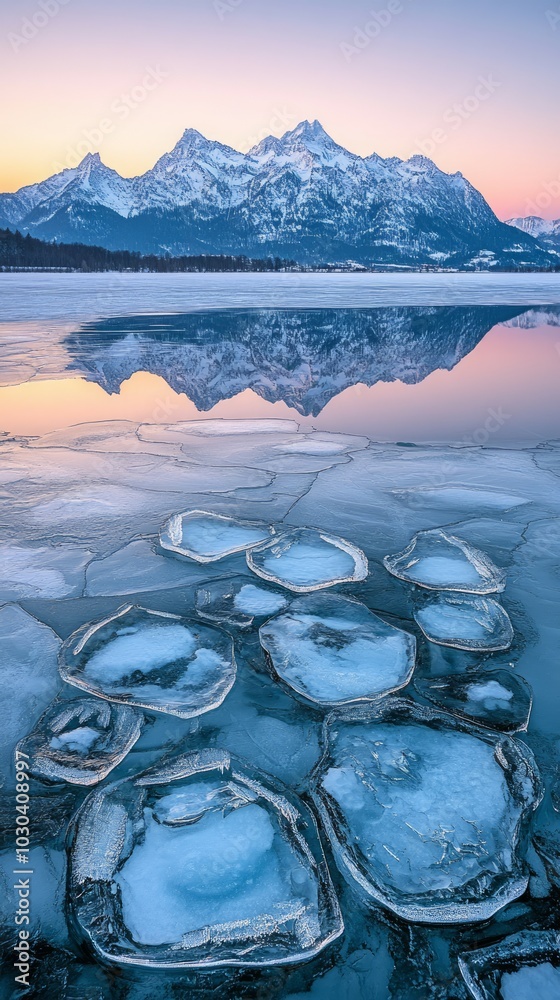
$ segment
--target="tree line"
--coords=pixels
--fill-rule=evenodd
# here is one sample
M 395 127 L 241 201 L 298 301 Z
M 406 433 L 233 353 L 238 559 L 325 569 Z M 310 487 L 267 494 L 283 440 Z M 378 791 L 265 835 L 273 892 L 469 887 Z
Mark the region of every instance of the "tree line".
M 111 271 L 162 272 L 217 271 L 256 271 L 269 272 L 300 269 L 296 262 L 279 258 L 253 259 L 246 256 L 214 255 L 163 256 L 147 255 L 125 250 L 111 251 L 101 247 L 81 244 L 62 244 L 46 242 L 36 238 L 6 229 L 0 229 L 0 270 L 22 269 L 96 272 Z

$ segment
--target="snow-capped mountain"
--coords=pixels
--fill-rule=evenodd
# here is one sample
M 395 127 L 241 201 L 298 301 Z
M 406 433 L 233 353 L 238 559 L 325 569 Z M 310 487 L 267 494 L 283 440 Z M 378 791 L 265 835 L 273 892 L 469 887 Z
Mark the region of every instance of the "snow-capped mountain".
M 514 232 L 499 221 L 482 196 L 460 173 L 448 175 L 423 156 L 384 159 L 376 154 L 363 158 L 339 146 L 317 122 L 303 122 L 280 138 L 269 136 L 245 155 L 188 128 L 174 148 L 142 176 L 126 179 L 103 164 L 98 154 L 89 154 L 77 168 L 66 170 L 41 183 L 22 188 L 14 194 L 0 195 L 0 224 L 44 239 L 105 245 L 108 249 L 128 249 L 154 253 L 244 253 L 252 257 L 274 255 L 315 263 L 355 261 L 366 264 L 413 266 L 423 265 L 478 268 L 533 266 L 549 267 L 555 259 L 527 232 Z
M 560 219 L 552 221 L 535 216 L 507 219 L 507 224 L 520 230 L 538 239 L 540 243 L 560 252 Z
M 109 393 L 119 393 L 121 384 L 139 370 L 162 376 L 175 392 L 186 394 L 200 411 L 208 411 L 221 401 L 249 389 L 269 402 L 282 401 L 303 415 L 318 415 L 331 399 L 350 386 L 399 380 L 406 384 L 418 384 L 436 369 L 450 370 L 472 351 L 494 325 L 513 319 L 526 310 L 508 306 L 484 307 L 425 307 L 411 308 L 211 311 L 177 315 L 147 315 L 112 318 L 89 323 L 61 344 L 70 359 L 69 370 L 101 385 Z

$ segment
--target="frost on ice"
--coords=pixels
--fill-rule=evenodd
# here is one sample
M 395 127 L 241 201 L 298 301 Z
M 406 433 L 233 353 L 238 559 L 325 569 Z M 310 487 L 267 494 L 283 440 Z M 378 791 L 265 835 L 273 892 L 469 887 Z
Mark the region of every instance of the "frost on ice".
M 212 621 L 241 628 L 249 628 L 257 620 L 262 620 L 275 614 L 287 606 L 288 602 L 286 595 L 264 584 L 256 583 L 245 575 L 223 580 L 211 581 L 199 587 L 196 596 L 196 609 L 199 615 Z
M 410 679 L 414 668 L 416 643 L 414 637 L 384 622 L 358 601 L 337 595 L 316 594 L 294 600 L 287 612 L 269 621 L 260 628 L 260 639 L 276 674 L 301 696 L 314 704 L 334 706 L 356 701 L 371 700 L 404 687 Z
M 409 583 L 435 590 L 454 590 L 459 592 L 483 595 L 502 591 L 505 586 L 505 575 L 490 559 L 487 554 L 439 528 L 417 533 L 409 545 L 402 552 L 384 557 L 384 565 L 391 574 Z
M 174 515 L 161 530 L 159 538 L 162 549 L 172 555 L 192 559 L 198 562 L 207 563 L 219 560 L 229 555 L 246 550 L 270 538 L 274 530 L 263 522 L 251 522 L 205 511 L 192 510 L 187 512 Z
M 264 966 L 308 959 L 342 933 L 342 920 L 313 819 L 301 803 L 270 786 L 260 773 L 240 765 L 226 752 L 208 750 L 186 754 L 133 779 L 118 782 L 91 794 L 76 817 L 70 850 L 70 907 L 75 926 L 101 958 L 117 963 L 160 967 L 201 969 L 227 965 Z
M 173 615 L 128 605 L 114 615 L 99 622 L 83 626 L 66 641 L 61 652 L 60 668 L 63 680 L 108 700 L 139 706 L 187 718 L 197 716 L 219 706 L 231 689 L 236 677 L 236 667 L 231 637 L 220 629 Z
M 467 725 L 403 699 L 389 698 L 378 706 L 333 712 L 326 725 L 324 756 L 314 772 L 312 791 L 341 872 L 357 886 L 366 900 L 380 903 L 406 920 L 429 923 L 460 923 L 484 920 L 524 892 L 528 881 L 523 858 L 530 817 L 540 800 L 541 786 L 531 752 L 521 743 Z
M 144 719 L 142 713 L 130 706 L 109 703 L 99 698 L 78 698 L 71 701 L 57 702 L 40 718 L 31 733 L 19 743 L 19 749 L 28 755 L 30 772 L 38 778 L 54 782 L 66 782 L 85 785 L 95 784 L 105 778 L 110 771 L 120 763 L 138 739 L 142 731 Z
M 492 598 L 475 595 L 455 593 L 439 594 L 433 599 L 420 603 L 413 615 L 424 634 L 430 641 L 443 645 L 466 650 L 495 651 L 508 649 L 513 640 L 513 630 L 509 617 L 503 607 Z
M 541 931 L 527 930 L 506 938 L 495 945 L 463 954 L 458 960 L 461 972 L 470 994 L 476 1000 L 560 1000 L 560 933 L 556 931 Z
M 511 733 L 527 729 L 532 705 L 532 690 L 524 678 L 507 669 L 498 669 L 493 671 L 476 672 L 463 675 L 455 674 L 430 678 L 417 677 L 414 682 L 414 686 L 423 697 L 451 713 L 500 731 Z
M 306 593 L 342 583 L 363 581 L 368 575 L 368 562 L 363 552 L 346 540 L 312 528 L 294 528 L 279 535 L 247 552 L 247 562 L 250 569 L 264 579 L 285 587 L 297 593 Z

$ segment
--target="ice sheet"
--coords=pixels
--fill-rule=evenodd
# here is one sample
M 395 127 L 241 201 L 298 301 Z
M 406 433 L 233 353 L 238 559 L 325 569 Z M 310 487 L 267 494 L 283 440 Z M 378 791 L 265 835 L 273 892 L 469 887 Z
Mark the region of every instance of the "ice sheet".
M 19 742 L 18 749 L 26 754 L 30 773 L 39 778 L 51 782 L 67 782 L 80 785 L 92 785 L 102 780 L 123 760 L 139 738 L 144 724 L 143 714 L 130 706 L 110 704 L 98 698 L 77 698 L 70 701 L 61 700 L 54 703 L 37 722 L 28 736 Z
M 505 585 L 505 576 L 492 562 L 487 555 L 460 539 L 440 529 L 418 533 L 403 552 L 385 557 L 384 564 L 391 574 L 407 582 L 435 590 L 448 590 L 476 594 L 488 594 L 503 590 Z
M 202 563 L 217 561 L 235 553 L 244 551 L 269 539 L 275 530 L 268 525 L 248 522 L 207 511 L 193 510 L 174 515 L 166 524 L 160 533 L 159 543 L 166 554 L 189 558 Z
M 71 861 L 71 908 L 80 931 L 91 938 L 98 954 L 112 962 L 164 968 L 209 968 L 227 965 L 265 965 L 292 962 L 314 956 L 343 931 L 340 915 L 313 822 L 296 798 L 287 799 L 263 780 L 263 776 L 236 763 L 229 754 L 211 750 L 181 755 L 135 779 L 110 785 L 87 800 L 77 818 Z M 117 919 L 122 931 L 118 942 L 110 932 L 111 920 Z
M 296 692 L 311 703 L 324 706 L 334 706 L 356 701 L 372 700 L 405 686 L 411 678 L 414 667 L 416 643 L 414 637 L 387 624 L 370 612 L 366 606 L 348 598 L 321 594 L 298 599 L 291 604 L 287 612 L 274 618 L 260 628 L 260 639 L 276 674 Z
M 326 752 L 314 774 L 312 790 L 341 870 L 368 897 L 408 920 L 431 923 L 457 923 L 487 919 L 508 902 L 522 894 L 528 882 L 523 857 L 527 824 L 541 797 L 536 771 L 532 786 L 526 777 L 535 767 L 527 748 L 504 737 L 497 739 L 402 700 L 388 698 L 377 708 L 334 713 L 325 726 Z
M 498 602 L 490 598 L 451 592 L 439 595 L 433 600 L 419 602 L 414 615 L 415 619 L 428 639 L 434 642 L 464 650 L 497 651 L 509 648 L 513 640 L 513 629 L 506 611 Z
M 188 719 L 219 706 L 230 690 L 237 674 L 231 638 L 219 629 L 172 615 L 147 610 L 128 605 L 109 618 L 83 627 L 66 641 L 61 658 L 61 674 L 69 683 L 113 701 L 150 708 Z
M 196 595 L 196 609 L 201 616 L 210 620 L 242 628 L 249 628 L 256 619 L 261 621 L 283 609 L 288 603 L 288 596 L 264 584 L 255 584 L 246 575 L 215 581 L 211 581 L 199 588 Z
M 252 571 L 265 579 L 285 587 L 297 593 L 303 593 L 320 589 L 344 582 L 357 582 L 367 578 L 368 566 L 363 552 L 342 538 L 309 528 L 302 528 L 283 533 L 269 542 L 256 546 L 247 552 L 247 564 Z
M 527 728 L 533 700 L 531 688 L 524 678 L 508 669 L 491 670 L 487 669 L 456 675 L 443 675 L 425 678 L 417 677 L 414 682 L 417 691 L 425 698 L 457 716 L 470 719 L 496 730 L 513 733 Z

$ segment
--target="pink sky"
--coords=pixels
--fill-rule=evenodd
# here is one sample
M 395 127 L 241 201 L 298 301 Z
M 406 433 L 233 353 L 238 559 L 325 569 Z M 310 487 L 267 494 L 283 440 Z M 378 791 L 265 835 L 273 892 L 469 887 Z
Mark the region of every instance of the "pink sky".
M 8 191 L 49 176 L 72 158 L 86 134 L 95 137 L 102 120 L 111 127 L 93 145 L 107 164 L 127 176 L 145 171 L 190 127 L 243 150 L 269 132 L 280 134 L 306 118 L 318 118 L 333 138 L 356 153 L 406 157 L 421 148 L 447 171 L 461 170 L 485 196 L 500 217 L 538 213 L 549 218 L 560 218 L 560 131 L 557 126 L 560 67 L 560 4 L 556 23 L 553 0 L 469 0 L 469 4 L 450 4 L 448 0 L 337 0 L 188 0 L 122 0 L 118 3 L 101 0 L 4 0 L 0 13 L 3 89 L 3 140 L 0 158 L 0 190 Z M 143 82 L 151 69 L 157 82 L 147 90 Z

